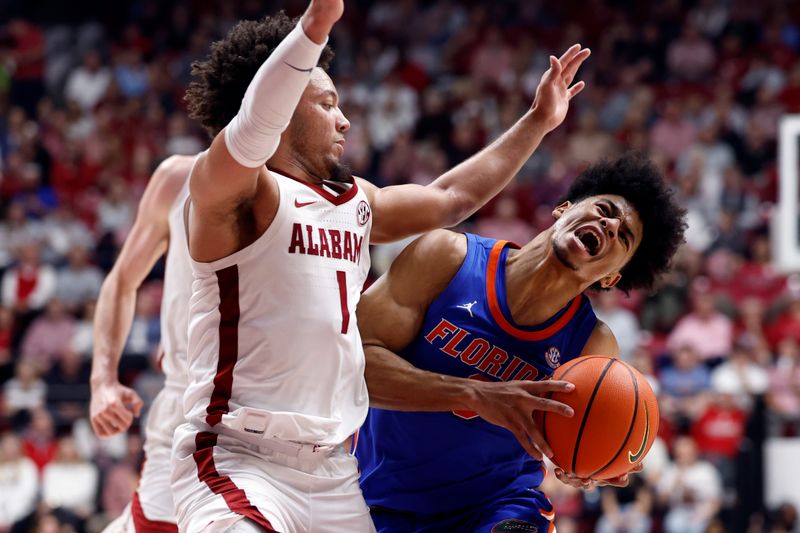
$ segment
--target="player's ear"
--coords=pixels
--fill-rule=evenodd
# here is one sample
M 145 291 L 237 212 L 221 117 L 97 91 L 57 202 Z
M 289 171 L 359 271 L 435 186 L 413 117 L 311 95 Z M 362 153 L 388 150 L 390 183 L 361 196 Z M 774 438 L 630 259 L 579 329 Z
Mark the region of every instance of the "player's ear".
M 622 276 L 620 272 L 614 272 L 602 278 L 599 282 L 600 286 L 604 289 L 611 289 L 621 280 Z
M 570 201 L 565 201 L 554 209 L 552 212 L 552 215 L 556 221 L 573 205 Z

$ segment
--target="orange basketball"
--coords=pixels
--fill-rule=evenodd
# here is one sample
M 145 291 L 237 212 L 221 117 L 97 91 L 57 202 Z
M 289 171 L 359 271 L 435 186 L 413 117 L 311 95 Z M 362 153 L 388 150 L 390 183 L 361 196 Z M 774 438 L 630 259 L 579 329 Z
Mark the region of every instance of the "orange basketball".
M 638 371 L 623 361 L 603 356 L 585 356 L 574 359 L 556 369 L 552 379 L 569 381 L 575 385 L 573 392 L 549 394 L 552 399 L 571 406 L 575 414 L 570 418 L 547 412 L 536 412 L 536 419 L 545 439 L 554 451 L 553 462 L 565 471 L 576 474 L 579 478 L 610 479 L 626 473 L 642 460 L 652 445 L 658 431 L 659 411 L 656 397 L 646 378 Z

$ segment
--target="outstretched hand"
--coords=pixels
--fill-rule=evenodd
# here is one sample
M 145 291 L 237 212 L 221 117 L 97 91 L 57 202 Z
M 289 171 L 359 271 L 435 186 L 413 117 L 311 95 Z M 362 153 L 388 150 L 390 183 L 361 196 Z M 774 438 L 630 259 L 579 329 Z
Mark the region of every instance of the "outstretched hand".
M 90 416 L 91 424 L 96 434 L 101 437 L 108 437 L 127 430 L 130 426 L 134 417 L 139 417 L 144 402 L 135 391 L 118 383 L 93 386 L 90 407 Z
M 476 382 L 474 386 L 475 399 L 472 410 L 488 422 L 505 428 L 512 432 L 525 450 L 535 459 L 542 460 L 542 454 L 552 457 L 552 451 L 533 419 L 533 411 L 548 411 L 557 415 L 571 417 L 574 413 L 572 408 L 562 403 L 540 396 L 550 392 L 568 392 L 574 389 L 574 385 L 564 381 L 544 380 L 540 381 Z
M 559 58 L 550 55 L 550 67 L 543 75 L 537 88 L 532 110 L 535 115 L 546 124 L 549 131 L 561 124 L 565 118 L 569 107 L 570 100 L 584 89 L 585 83 L 580 81 L 572 85 L 573 80 L 578 69 L 589 56 L 591 52 L 588 48 L 583 48 L 578 44 L 574 44 Z
M 304 15 L 302 21 L 303 29 L 307 36 L 313 41 L 319 44 L 324 42 L 333 26 L 342 16 L 344 9 L 344 0 L 312 0 Z
M 624 487 L 628 485 L 630 481 L 630 475 L 641 472 L 643 468 L 643 464 L 637 463 L 632 470 L 627 473 L 617 477 L 605 480 L 598 480 L 578 477 L 573 474 L 566 473 L 563 469 L 556 467 L 554 473 L 557 479 L 561 482 L 576 488 L 587 490 L 603 486 Z

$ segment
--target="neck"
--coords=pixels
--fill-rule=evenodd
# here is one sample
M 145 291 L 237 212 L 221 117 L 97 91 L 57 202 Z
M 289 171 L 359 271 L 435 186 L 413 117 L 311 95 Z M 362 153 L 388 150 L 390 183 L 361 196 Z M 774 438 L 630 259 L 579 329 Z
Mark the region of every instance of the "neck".
M 319 185 L 328 177 L 319 175 L 292 152 L 281 150 L 279 144 L 279 148 L 273 156 L 267 163 L 267 167 L 290 175 L 295 178 L 317 185 Z
M 534 326 L 542 323 L 551 317 L 587 288 L 590 284 L 580 280 L 572 269 L 564 265 L 555 254 L 552 248 L 553 229 L 549 229 L 539 235 L 520 250 L 510 250 L 506 266 L 506 283 L 508 307 L 515 322 L 525 326 Z

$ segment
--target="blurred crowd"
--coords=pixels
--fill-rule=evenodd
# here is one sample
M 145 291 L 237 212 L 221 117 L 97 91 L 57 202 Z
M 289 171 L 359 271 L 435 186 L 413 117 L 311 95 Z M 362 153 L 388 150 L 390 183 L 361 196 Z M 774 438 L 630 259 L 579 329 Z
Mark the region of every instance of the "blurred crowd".
M 800 112 L 800 4 L 775 0 L 560 1 L 352 0 L 330 39 L 337 55 L 332 71 L 350 127 L 345 158 L 355 173 L 379 184 L 427 183 L 498 136 L 527 110 L 549 58 L 578 41 L 594 51 L 579 75 L 588 86 L 573 102 L 566 123 L 547 137 L 512 185 L 460 229 L 523 243 L 551 223 L 551 210 L 574 176 L 592 162 L 630 150 L 646 151 L 664 172 L 688 210 L 687 242 L 655 293 L 593 294 L 596 312 L 616 333 L 624 358 L 648 376 L 660 399 L 662 418 L 658 439 L 642 473 L 626 489 L 577 492 L 549 477 L 544 486 L 556 507 L 559 532 L 667 532 L 735 531 L 785 533 L 800 531 L 795 507 L 764 505 L 763 442 L 769 437 L 800 437 L 800 276 L 778 273 L 771 262 L 769 220 L 777 189 L 776 136 L 780 115 Z M 132 224 L 137 202 L 155 165 L 170 154 L 195 154 L 209 143 L 201 129 L 187 118 L 182 98 L 194 62 L 239 19 L 260 17 L 282 7 L 298 15 L 306 2 L 126 0 L 118 6 L 123 18 L 74 21 L 74 15 L 13 1 L 0 9 L 0 360 L 0 531 L 93 532 L 120 513 L 133 491 L 141 461 L 141 420 L 127 434 L 101 441 L 94 436 L 87 420 L 93 313 L 100 286 Z M 149 403 L 162 383 L 157 366 L 162 265 L 158 265 L 141 288 L 134 323 L 122 360 L 121 377 Z M 374 277 L 380 274 L 394 251 L 376 250 Z

